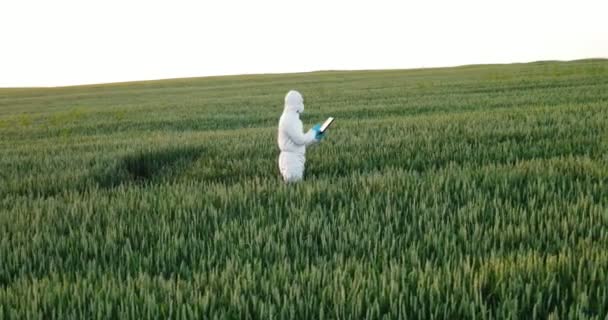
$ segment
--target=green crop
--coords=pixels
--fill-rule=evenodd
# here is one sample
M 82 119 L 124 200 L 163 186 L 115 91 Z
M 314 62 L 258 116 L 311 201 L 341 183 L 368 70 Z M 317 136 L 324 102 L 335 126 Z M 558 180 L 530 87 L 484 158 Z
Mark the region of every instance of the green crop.
M 0 319 L 35 318 L 81 319 L 112 318 L 376 319 L 381 318 L 455 319 L 522 318 L 532 319 L 603 318 L 608 314 L 608 60 L 586 60 L 506 65 L 484 65 L 434 69 L 214 77 L 42 89 L 0 89 Z M 284 186 L 278 173 L 276 131 L 285 93 L 295 88 L 304 94 L 306 110 L 302 117 L 306 129 L 330 116 L 337 118 L 322 143 L 308 149 L 305 182 Z

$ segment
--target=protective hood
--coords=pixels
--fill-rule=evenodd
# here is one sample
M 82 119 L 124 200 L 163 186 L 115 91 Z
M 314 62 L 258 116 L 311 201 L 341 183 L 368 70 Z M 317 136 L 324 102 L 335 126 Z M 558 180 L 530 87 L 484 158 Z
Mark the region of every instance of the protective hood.
M 298 91 L 292 90 L 290 91 L 289 91 L 285 97 L 285 105 L 284 112 L 303 113 L 304 111 L 303 97 L 302 96 Z

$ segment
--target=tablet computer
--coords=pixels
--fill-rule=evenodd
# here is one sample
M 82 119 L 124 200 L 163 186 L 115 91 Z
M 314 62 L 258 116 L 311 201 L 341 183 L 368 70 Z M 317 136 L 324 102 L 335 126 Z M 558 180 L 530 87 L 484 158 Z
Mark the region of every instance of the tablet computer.
M 329 117 L 322 125 L 319 132 L 324 133 L 327 128 L 333 123 L 334 119 L 333 117 Z

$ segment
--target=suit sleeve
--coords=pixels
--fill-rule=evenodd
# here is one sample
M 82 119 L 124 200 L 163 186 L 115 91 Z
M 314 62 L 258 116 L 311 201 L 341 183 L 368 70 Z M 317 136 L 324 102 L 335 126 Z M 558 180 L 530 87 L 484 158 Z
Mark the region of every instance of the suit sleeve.
M 301 121 L 295 125 L 287 126 L 286 130 L 288 135 L 293 142 L 298 145 L 303 145 L 307 146 L 315 142 L 315 131 L 309 130 L 305 135 L 302 131 L 302 125 Z

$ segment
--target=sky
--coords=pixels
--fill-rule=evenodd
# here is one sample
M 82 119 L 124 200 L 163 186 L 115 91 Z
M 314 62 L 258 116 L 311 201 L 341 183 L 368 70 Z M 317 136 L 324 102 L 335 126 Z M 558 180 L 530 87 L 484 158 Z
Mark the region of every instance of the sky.
M 231 0 L 168 1 L 108 0 L 1 0 L 0 5 L 0 87 L 55 86 L 235 74 L 301 72 L 323 70 L 398 69 L 486 63 L 506 63 L 545 60 L 568 60 L 597 57 L 608 57 L 608 1 L 584 0 L 511 0 L 507 1 L 477 0 L 444 1 L 432 0 L 390 1 L 386 0 L 356 1 L 327 0 L 323 1 L 256 0 L 243 1 Z

